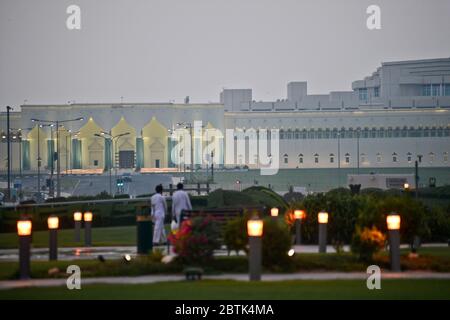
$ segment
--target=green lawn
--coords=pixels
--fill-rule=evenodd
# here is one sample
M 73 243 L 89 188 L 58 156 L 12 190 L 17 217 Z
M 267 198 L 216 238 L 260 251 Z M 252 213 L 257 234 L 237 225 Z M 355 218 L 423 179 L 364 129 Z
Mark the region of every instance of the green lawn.
M 131 246 L 136 245 L 136 226 L 123 226 L 119 227 L 92 228 L 92 240 L 94 246 L 117 246 L 115 245 Z M 65 229 L 58 232 L 58 245 L 62 247 L 74 247 L 83 245 L 84 237 L 84 231 L 81 232 L 81 242 L 74 242 L 74 229 Z M 4 249 L 9 248 L 18 248 L 18 237 L 16 233 L 0 233 L 0 248 Z M 37 231 L 33 233 L 33 247 L 38 248 L 43 248 L 48 247 L 48 239 L 49 235 L 48 231 Z
M 92 241 L 93 246 L 135 246 L 137 237 L 136 232 L 136 226 L 121 226 L 115 227 L 92 228 Z M 61 247 L 75 247 L 84 245 L 84 229 L 81 230 L 81 242 L 74 242 L 74 229 L 64 229 L 58 231 L 58 245 Z M 0 249 L 18 248 L 18 237 L 16 233 L 0 233 Z M 37 231 L 33 233 L 33 247 L 38 248 L 47 248 L 49 240 L 49 231 Z M 165 225 L 167 235 L 170 229 L 170 224 Z
M 31 288 L 7 290 L 0 291 L 0 299 L 147 299 L 228 299 L 235 300 L 258 299 L 279 300 L 296 299 L 409 299 L 450 299 L 450 280 L 385 280 L 381 282 L 382 290 L 367 290 L 366 280 L 348 280 L 318 281 L 311 280 L 249 283 L 245 282 L 208 280 L 197 282 L 165 282 L 153 284 L 133 285 L 82 285 L 82 290 L 69 290 L 65 287 Z

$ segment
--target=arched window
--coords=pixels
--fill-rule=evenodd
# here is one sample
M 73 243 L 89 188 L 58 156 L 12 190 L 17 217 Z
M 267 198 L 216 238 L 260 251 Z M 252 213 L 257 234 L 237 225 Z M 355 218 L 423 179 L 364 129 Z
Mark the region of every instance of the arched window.
M 330 163 L 334 163 L 334 157 L 335 157 L 333 153 L 332 153 L 329 155 Z
M 345 155 L 345 163 L 348 164 L 350 163 L 350 155 L 351 154 L 347 153 Z
M 432 152 L 430 152 L 429 155 L 429 159 L 430 163 L 434 162 L 435 158 L 435 154 Z
M 392 155 L 392 162 L 397 162 L 398 158 L 396 153 L 394 152 Z
M 280 140 L 283 140 L 285 137 L 285 133 L 283 129 L 280 129 L 279 132 L 279 136 Z
M 291 129 L 288 129 L 287 132 L 287 137 L 285 138 L 289 139 L 292 139 L 292 133 Z
M 283 157 L 284 159 L 284 163 L 287 164 L 288 164 L 288 155 L 286 154 L 285 153 Z
M 319 156 L 316 152 L 316 154 L 314 154 L 314 163 L 318 164 L 319 162 Z
M 377 153 L 376 158 L 377 163 L 381 163 L 383 159 L 382 158 L 382 154 L 381 153 Z
M 444 152 L 443 155 L 443 160 L 444 162 L 448 162 L 449 156 L 448 157 L 448 152 Z
M 362 163 L 366 163 L 367 160 L 366 155 L 365 153 L 361 153 L 360 156 L 360 162 Z
M 409 151 L 407 154 L 407 159 L 408 163 L 411 163 L 412 161 L 412 155 Z
M 303 164 L 303 154 L 299 154 L 299 164 Z

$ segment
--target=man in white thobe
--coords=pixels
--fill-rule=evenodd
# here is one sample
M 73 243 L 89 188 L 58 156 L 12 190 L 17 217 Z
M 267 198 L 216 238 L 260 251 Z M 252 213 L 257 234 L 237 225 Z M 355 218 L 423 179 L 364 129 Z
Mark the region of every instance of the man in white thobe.
M 177 223 L 179 227 L 180 225 L 180 218 L 182 210 L 192 210 L 192 207 L 189 196 L 183 189 L 183 184 L 178 182 L 177 187 L 177 191 L 174 192 L 172 198 L 172 217 Z
M 162 244 L 167 241 L 164 227 L 164 223 L 165 217 L 167 210 L 167 204 L 165 199 L 162 193 L 163 189 L 162 185 L 157 185 L 155 189 L 156 193 L 151 197 L 151 204 L 152 212 L 151 212 L 153 223 L 154 221 L 153 242 L 155 244 Z

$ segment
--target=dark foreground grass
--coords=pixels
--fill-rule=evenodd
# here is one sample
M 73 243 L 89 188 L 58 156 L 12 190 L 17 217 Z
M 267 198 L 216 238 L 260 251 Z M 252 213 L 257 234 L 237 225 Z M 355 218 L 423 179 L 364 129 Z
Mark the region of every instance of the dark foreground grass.
M 152 284 L 134 285 L 90 285 L 82 286 L 81 290 L 69 290 L 64 287 L 30 288 L 7 290 L 0 290 L 0 299 L 134 299 L 202 299 L 206 300 L 223 299 L 236 300 L 259 299 L 277 300 L 336 299 L 450 299 L 450 280 L 382 280 L 381 290 L 367 290 L 366 280 L 338 280 L 328 281 L 314 280 L 263 282 L 253 283 L 232 281 L 204 280 L 197 282 L 165 282 Z

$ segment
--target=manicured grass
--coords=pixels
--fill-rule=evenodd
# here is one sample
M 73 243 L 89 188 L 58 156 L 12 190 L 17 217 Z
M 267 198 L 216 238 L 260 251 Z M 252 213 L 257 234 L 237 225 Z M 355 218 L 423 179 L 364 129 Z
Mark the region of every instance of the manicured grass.
M 69 290 L 65 287 L 31 288 L 7 290 L 0 291 L 0 299 L 133 299 L 227 299 L 236 300 L 259 299 L 275 300 L 335 299 L 450 299 L 450 280 L 383 280 L 381 284 L 381 290 L 367 290 L 366 280 L 312 280 L 265 282 L 253 283 L 245 282 L 210 280 L 205 280 L 197 282 L 165 282 L 152 284 L 134 285 L 82 285 L 82 290 Z

